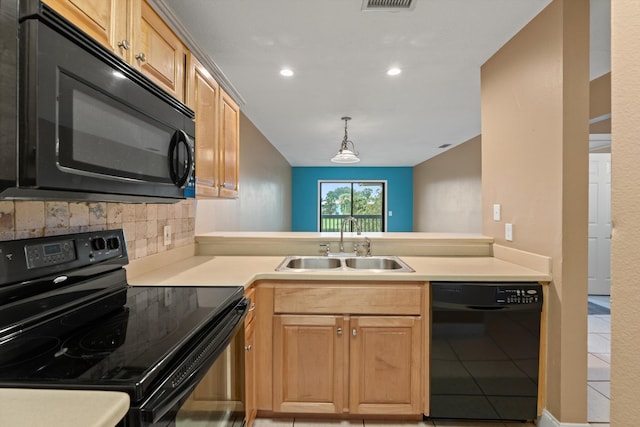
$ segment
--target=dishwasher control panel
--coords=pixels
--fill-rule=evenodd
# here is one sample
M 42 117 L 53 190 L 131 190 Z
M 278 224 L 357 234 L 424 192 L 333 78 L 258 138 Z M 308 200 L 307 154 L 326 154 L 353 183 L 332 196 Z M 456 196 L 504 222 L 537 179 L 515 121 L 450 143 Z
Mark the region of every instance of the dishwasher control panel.
M 473 310 L 477 311 L 488 310 L 540 310 L 543 302 L 542 285 L 534 282 L 431 282 L 431 296 L 432 310 Z
M 540 298 L 538 289 L 522 288 L 500 288 L 498 287 L 496 291 L 496 303 L 501 304 L 531 304 L 538 303 Z

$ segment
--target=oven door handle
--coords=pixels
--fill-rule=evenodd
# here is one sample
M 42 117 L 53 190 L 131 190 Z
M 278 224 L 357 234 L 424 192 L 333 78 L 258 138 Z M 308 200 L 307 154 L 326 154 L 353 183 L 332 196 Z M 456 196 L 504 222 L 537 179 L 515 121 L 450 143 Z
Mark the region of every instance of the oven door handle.
M 158 391 L 140 405 L 140 412 L 145 422 L 156 423 L 175 406 L 188 397 L 218 357 L 230 343 L 237 331 L 243 327 L 243 321 L 249 309 L 248 299 L 244 298 L 221 322 L 225 326 L 221 329 L 217 328 L 213 330 L 203 338 L 201 342 L 209 342 L 214 343 L 214 350 L 206 357 L 199 358 L 198 366 L 190 370 L 190 374 L 176 386 L 172 381 L 175 376 L 171 375 L 161 384 Z M 180 366 L 174 371 L 181 371 Z

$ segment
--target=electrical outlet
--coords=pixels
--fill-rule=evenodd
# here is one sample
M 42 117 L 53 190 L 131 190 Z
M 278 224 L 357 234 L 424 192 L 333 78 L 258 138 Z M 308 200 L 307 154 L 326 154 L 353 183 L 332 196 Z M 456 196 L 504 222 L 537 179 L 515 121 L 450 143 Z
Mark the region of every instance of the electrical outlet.
M 167 225 L 165 225 L 163 230 L 164 240 L 164 246 L 167 246 L 171 244 L 171 226 Z
M 493 207 L 493 220 L 496 221 L 500 221 L 501 219 L 501 205 L 499 204 L 494 204 Z
M 508 241 L 513 241 L 513 227 L 511 223 L 506 223 L 505 226 L 505 240 Z
M 388 216 L 391 217 L 393 216 L 393 211 L 389 210 L 388 212 Z

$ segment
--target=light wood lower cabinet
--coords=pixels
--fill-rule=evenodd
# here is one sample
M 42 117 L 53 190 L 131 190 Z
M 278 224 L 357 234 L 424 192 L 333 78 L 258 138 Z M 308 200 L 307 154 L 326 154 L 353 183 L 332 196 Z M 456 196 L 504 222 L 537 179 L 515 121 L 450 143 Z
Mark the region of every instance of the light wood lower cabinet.
M 255 322 L 251 322 L 245 329 L 245 400 L 246 426 L 251 427 L 257 413 L 256 405 L 254 379 L 255 373 L 255 336 L 254 332 Z
M 281 412 L 330 413 L 342 413 L 344 406 L 345 362 L 347 342 L 347 335 L 344 331 L 344 318 L 336 316 L 303 316 L 275 315 L 274 320 L 274 367 L 273 371 L 274 397 L 274 410 Z
M 421 398 L 421 316 L 351 316 L 311 315 L 274 315 L 274 358 L 273 363 L 274 411 L 289 413 L 332 413 L 409 415 L 422 413 Z
M 405 316 L 401 317 L 384 317 L 354 317 L 350 318 L 349 363 L 350 372 L 349 405 L 351 413 L 364 414 L 421 414 L 421 343 L 420 334 L 421 318 Z
M 256 365 L 255 315 L 257 306 L 256 295 L 256 290 L 253 286 L 245 291 L 245 297 L 250 298 L 250 306 L 245 321 L 245 329 L 244 333 L 245 341 L 245 401 L 246 427 L 251 427 L 256 417 L 257 413 L 255 385 Z

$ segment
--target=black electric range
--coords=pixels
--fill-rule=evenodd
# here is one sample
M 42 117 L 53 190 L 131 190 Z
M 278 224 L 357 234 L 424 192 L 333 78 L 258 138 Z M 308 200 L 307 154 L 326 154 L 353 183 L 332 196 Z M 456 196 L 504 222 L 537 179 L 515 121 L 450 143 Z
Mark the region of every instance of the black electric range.
M 186 398 L 240 328 L 248 306 L 241 287 L 173 287 L 155 286 L 133 287 L 127 285 L 125 268 L 128 260 L 122 229 L 69 235 L 0 242 L 0 387 L 15 387 L 111 390 L 127 392 L 131 400 L 131 410 L 122 425 L 174 425 L 157 423 L 160 418 Z

